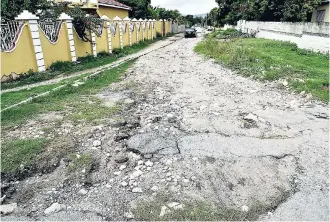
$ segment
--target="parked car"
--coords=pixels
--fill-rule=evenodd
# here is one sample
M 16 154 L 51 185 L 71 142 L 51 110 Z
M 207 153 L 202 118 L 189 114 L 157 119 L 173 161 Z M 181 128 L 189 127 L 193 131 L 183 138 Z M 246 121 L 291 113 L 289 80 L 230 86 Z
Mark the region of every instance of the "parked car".
M 207 31 L 214 31 L 213 27 L 212 26 L 208 26 L 207 29 Z
M 197 32 L 195 28 L 186 28 L 184 34 L 185 38 L 192 37 L 197 37 Z

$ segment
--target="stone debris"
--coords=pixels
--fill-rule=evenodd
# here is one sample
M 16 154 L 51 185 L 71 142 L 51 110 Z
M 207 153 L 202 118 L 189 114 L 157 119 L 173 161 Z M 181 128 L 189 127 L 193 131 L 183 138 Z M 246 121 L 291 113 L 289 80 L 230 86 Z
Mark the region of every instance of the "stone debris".
M 167 205 L 168 207 L 173 209 L 176 210 L 182 210 L 184 207 L 184 205 L 177 202 L 174 202 L 170 203 Z
M 137 178 L 143 174 L 143 171 L 139 170 L 137 170 L 133 172 L 129 177 L 132 181 L 134 179 Z
M 151 191 L 155 191 L 153 192 L 158 191 L 159 187 L 158 189 L 158 186 L 153 186 L 151 189 Z
M 161 209 L 159 216 L 160 217 L 162 217 L 171 212 L 169 208 L 165 206 L 162 206 Z
M 146 161 L 148 162 L 145 162 L 145 165 L 149 167 L 151 167 L 155 164 L 154 163 L 150 161 Z
M 96 147 L 101 146 L 102 142 L 100 140 L 96 140 L 93 142 L 93 146 Z
M 126 187 L 128 186 L 128 183 L 124 181 L 121 183 L 121 186 Z
M 122 140 L 130 138 L 129 137 L 129 135 L 124 133 L 120 133 L 118 134 L 114 137 L 114 141 L 118 142 Z
M 117 163 L 124 163 L 128 161 L 130 159 L 126 156 L 120 156 L 116 158 L 115 161 Z
M 13 213 L 17 207 L 17 203 L 12 203 L 10 204 L 0 205 L 0 209 L 1 215 L 7 215 Z
M 249 207 L 245 205 L 244 204 L 241 208 L 243 212 L 248 212 L 249 211 Z
M 121 171 L 118 171 L 114 172 L 114 175 L 119 176 L 121 173 Z
M 134 219 L 135 218 L 133 213 L 130 211 L 129 212 L 125 212 L 124 217 L 128 219 Z
M 85 189 L 80 189 L 79 192 L 79 194 L 84 195 L 85 195 L 89 192 Z
M 126 167 L 126 165 L 122 165 L 119 167 L 119 171 L 120 169 L 121 171 L 125 169 Z
M 132 189 L 132 192 L 135 193 L 142 193 L 143 192 L 142 188 L 138 187 L 136 187 Z
M 0 204 L 2 204 L 6 198 L 6 195 L 5 195 L 1 197 L 0 200 Z
M 46 209 L 45 209 L 44 213 L 47 215 L 58 212 L 67 208 L 66 207 L 64 204 L 55 203 L 54 202 L 51 206 Z
M 244 116 L 243 120 L 244 118 L 244 120 L 257 122 L 258 121 L 258 117 L 255 115 L 251 113 L 247 114 L 249 115 Z

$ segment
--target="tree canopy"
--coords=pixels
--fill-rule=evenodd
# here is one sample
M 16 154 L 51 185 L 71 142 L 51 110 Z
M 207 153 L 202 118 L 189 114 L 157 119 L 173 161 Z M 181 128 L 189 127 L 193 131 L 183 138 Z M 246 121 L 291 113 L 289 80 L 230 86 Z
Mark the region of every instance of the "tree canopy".
M 217 9 L 213 9 L 209 14 L 210 20 L 217 12 L 216 20 L 218 25 L 229 24 L 236 24 L 237 21 L 241 19 L 247 20 L 270 21 L 282 21 L 301 22 L 310 20 L 313 11 L 321 2 L 321 0 L 248 0 L 250 1 L 242 0 L 216 0 L 219 6 Z

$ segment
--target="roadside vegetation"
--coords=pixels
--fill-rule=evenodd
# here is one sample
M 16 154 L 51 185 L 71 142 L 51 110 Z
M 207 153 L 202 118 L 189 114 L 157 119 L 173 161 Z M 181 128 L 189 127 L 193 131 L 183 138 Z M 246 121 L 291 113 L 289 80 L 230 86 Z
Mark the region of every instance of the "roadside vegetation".
M 113 69 L 107 70 L 95 76 L 88 78 L 83 85 L 75 86 L 69 85 L 57 91 L 52 92 L 46 96 L 34 99 L 30 102 L 11 109 L 6 110 L 1 113 L 1 126 L 4 136 L 7 131 L 36 117 L 40 114 L 52 112 L 60 113 L 64 117 L 57 124 L 65 122 L 70 122 L 74 124 L 85 123 L 90 125 L 97 124 L 100 120 L 110 117 L 120 110 L 120 106 L 116 105 L 110 107 L 103 104 L 101 100 L 96 95 L 104 88 L 115 82 L 119 81 L 121 76 L 135 61 L 129 61 Z M 14 139 L 10 138 L 2 137 L 1 162 L 1 172 L 5 174 L 8 178 L 22 178 L 35 172 L 48 172 L 55 167 L 53 162 L 57 163 L 62 158 L 75 152 L 71 139 L 62 137 L 49 138 L 45 135 L 54 131 L 57 125 L 56 124 L 49 128 L 41 128 L 44 134 L 37 138 Z M 83 154 L 77 159 L 69 158 L 71 163 L 69 169 L 70 173 L 83 166 L 84 168 L 89 169 L 91 160 L 88 154 Z M 11 93 L 6 93 L 13 95 L 13 101 L 22 95 L 19 91 Z M 10 100 L 10 96 L 5 98 L 6 103 Z
M 1 172 L 14 175 L 24 168 L 28 168 L 32 166 L 35 162 L 38 156 L 42 151 L 47 144 L 48 140 L 44 138 L 39 138 L 35 139 L 20 139 L 9 141 L 2 142 L 1 151 Z
M 50 93 L 47 96 L 34 99 L 30 102 L 11 109 L 6 110 L 1 113 L 1 127 L 8 127 L 18 125 L 35 116 L 42 113 L 54 111 L 61 111 L 65 109 L 71 109 L 70 114 L 66 117 L 77 121 L 82 120 L 86 120 L 90 121 L 112 113 L 117 110 L 117 107 L 107 107 L 101 104 L 103 103 L 98 98 L 94 96 L 97 93 L 103 88 L 114 82 L 119 81 L 121 76 L 134 61 L 130 61 L 123 64 L 116 68 L 105 71 L 98 76 L 94 76 L 85 81 L 83 85 L 76 87 L 71 85 Z M 19 100 L 17 98 L 25 95 L 18 92 L 10 92 L 4 94 L 6 103 Z
M 278 196 L 273 199 L 272 203 L 267 204 L 253 199 L 248 205 L 250 206 L 248 211 L 244 211 L 236 206 L 227 206 L 224 204 L 216 204 L 203 200 L 195 200 L 183 201 L 180 208 L 176 209 L 171 209 L 169 204 L 174 202 L 172 201 L 177 199 L 172 194 L 164 193 L 158 193 L 153 200 L 142 200 L 137 203 L 135 208 L 132 211 L 137 221 L 160 221 L 158 220 L 166 221 L 257 221 L 261 215 L 274 210 L 277 206 L 285 201 L 292 193 L 281 191 Z M 165 214 L 161 215 L 162 208 L 166 207 Z M 179 203 L 180 201 L 173 203 Z
M 234 30 L 227 30 L 225 31 L 218 31 L 208 35 L 206 39 L 195 47 L 195 51 L 208 57 L 213 58 L 230 68 L 245 76 L 250 77 L 264 81 L 269 81 L 280 80 L 287 81 L 289 85 L 295 90 L 299 92 L 311 93 L 315 97 L 323 101 L 329 101 L 329 78 L 328 74 L 329 68 L 329 56 L 319 53 L 312 52 L 298 48 L 295 44 L 272 40 L 252 38 L 246 38 L 247 36 Z

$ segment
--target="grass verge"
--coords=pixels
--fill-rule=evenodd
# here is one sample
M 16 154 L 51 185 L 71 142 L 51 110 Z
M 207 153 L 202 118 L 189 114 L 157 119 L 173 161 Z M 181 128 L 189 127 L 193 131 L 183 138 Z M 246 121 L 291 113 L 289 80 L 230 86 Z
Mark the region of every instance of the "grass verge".
M 224 41 L 217 39 L 216 35 L 209 35 L 205 40 L 201 42 L 195 47 L 195 51 L 208 57 L 210 57 L 237 71 L 244 76 L 252 76 L 257 79 L 271 81 L 282 79 L 286 79 L 292 88 L 300 92 L 304 91 L 311 94 L 322 101 L 329 101 L 329 56 L 300 49 L 294 44 L 288 42 L 284 42 L 272 40 L 251 38 L 234 38 L 229 41 Z M 228 36 L 226 34 L 221 36 Z
M 160 37 L 153 40 L 146 40 L 142 42 L 136 43 L 131 46 L 126 46 L 121 49 L 114 49 L 112 54 L 104 52 L 100 52 L 97 57 L 91 55 L 84 57 L 78 58 L 78 63 L 74 63 L 66 61 L 59 61 L 52 64 L 49 69 L 43 72 L 29 72 L 28 74 L 16 81 L 7 83 L 1 83 L 1 87 L 3 90 L 17 87 L 25 85 L 44 81 L 55 78 L 60 75 L 66 75 L 85 70 L 94 68 L 111 63 L 115 61 L 124 56 L 135 53 L 145 48 L 149 45 L 163 38 L 164 37 Z
M 9 174 L 16 174 L 22 169 L 31 167 L 35 162 L 38 156 L 42 151 L 45 147 L 48 142 L 49 141 L 43 138 L 39 138 L 37 139 L 18 139 L 11 141 L 3 142 L 1 148 L 1 172 Z
M 118 110 L 118 107 L 110 107 L 104 106 L 98 98 L 93 95 L 96 94 L 103 88 L 114 82 L 118 82 L 120 80 L 120 76 L 125 72 L 134 61 L 129 61 L 115 68 L 105 71 L 99 75 L 92 77 L 85 81 L 84 85 L 77 87 L 70 85 L 59 90 L 52 92 L 46 96 L 35 99 L 28 103 L 2 112 L 1 115 L 1 127 L 11 127 L 23 123 L 27 120 L 32 118 L 39 114 L 54 111 L 64 111 L 67 113 L 66 118 L 76 121 L 92 121 L 112 114 Z M 17 95 L 13 92 L 3 94 L 7 96 L 6 100 L 9 101 L 10 95 Z

